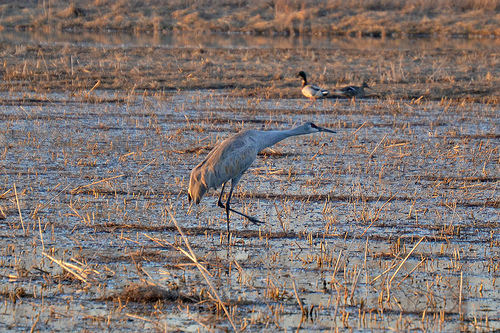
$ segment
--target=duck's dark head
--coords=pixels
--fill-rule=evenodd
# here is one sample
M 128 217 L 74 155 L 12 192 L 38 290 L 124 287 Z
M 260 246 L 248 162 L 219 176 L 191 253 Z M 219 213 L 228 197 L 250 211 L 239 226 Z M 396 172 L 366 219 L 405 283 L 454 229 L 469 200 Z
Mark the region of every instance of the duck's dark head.
M 300 77 L 304 80 L 306 80 L 306 73 L 303 71 L 301 71 L 295 76 Z

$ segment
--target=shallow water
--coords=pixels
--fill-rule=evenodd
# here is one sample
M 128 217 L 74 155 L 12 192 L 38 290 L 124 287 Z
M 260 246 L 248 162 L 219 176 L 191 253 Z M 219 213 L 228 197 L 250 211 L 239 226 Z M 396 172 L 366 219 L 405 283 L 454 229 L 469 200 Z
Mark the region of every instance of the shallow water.
M 500 329 L 500 314 L 497 278 L 499 204 L 498 200 L 500 131 L 497 106 L 400 101 L 358 100 L 354 105 L 345 100 L 259 99 L 234 98 L 216 91 L 175 93 L 161 98 L 128 95 L 127 102 L 116 102 L 115 93 L 98 92 L 102 103 L 89 103 L 80 97 L 63 94 L 31 95 L 31 103 L 0 105 L 2 146 L 0 204 L 6 218 L 0 220 L 0 271 L 4 300 L 0 307 L 0 328 L 24 331 L 33 328 L 47 330 L 109 329 L 120 331 L 143 329 L 196 331 L 206 325 L 218 331 L 230 326 L 224 314 L 206 302 L 198 305 L 191 303 L 123 303 L 110 299 L 134 283 L 152 283 L 190 295 L 206 294 L 210 289 L 206 281 L 184 255 L 165 242 L 185 247 L 172 221 L 172 215 L 185 232 L 197 257 L 205 264 L 220 297 L 229 303 L 236 325 L 251 331 L 352 329 L 441 330 Z M 216 204 L 218 193 L 211 191 L 199 206 L 189 207 L 186 198 L 189 173 L 218 141 L 243 128 L 287 129 L 309 120 L 335 130 L 337 134 L 318 134 L 287 139 L 262 153 L 242 179 L 234 195 L 234 207 L 267 223 L 257 227 L 235 215 L 231 216 L 232 244 L 228 249 L 225 214 Z M 50 258 L 76 265 L 82 271 L 81 280 Z M 292 284 L 300 298 L 310 316 L 303 316 Z M 17 94 L 6 94 L 0 97 L 17 100 Z
M 410 38 L 361 38 L 318 36 L 302 36 L 266 35 L 211 33 L 135 34 L 105 32 L 101 34 L 93 32 L 76 33 L 60 31 L 51 33 L 2 30 L 0 34 L 0 42 L 27 43 L 46 45 L 53 45 L 66 44 L 88 46 L 114 47 L 118 46 L 131 47 L 197 48 L 214 48 L 219 49 L 244 48 L 302 48 L 338 50 L 342 49 L 352 50 L 431 50 L 438 49 L 473 50 L 477 51 L 500 48 L 500 40 L 493 38 L 467 38 L 445 37 L 436 38 L 432 37 Z

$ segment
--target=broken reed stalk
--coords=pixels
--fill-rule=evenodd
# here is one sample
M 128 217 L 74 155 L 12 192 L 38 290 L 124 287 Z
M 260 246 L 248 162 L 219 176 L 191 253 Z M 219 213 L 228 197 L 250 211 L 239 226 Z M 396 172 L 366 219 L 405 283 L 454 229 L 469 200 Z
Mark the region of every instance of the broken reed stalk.
M 86 279 L 80 274 L 75 271 L 77 270 L 81 270 L 81 269 L 74 265 L 64 262 L 61 260 L 56 259 L 49 255 L 44 252 L 41 253 L 48 258 L 53 262 L 59 265 L 62 269 L 67 271 L 81 281 L 85 283 L 88 283 L 87 279 Z
M 462 322 L 463 319 L 462 304 L 462 298 L 463 280 L 463 273 L 461 270 L 460 276 L 459 301 L 459 318 Z
M 94 86 L 90 89 L 86 95 L 86 98 L 90 97 L 90 93 L 94 90 L 100 85 L 101 81 L 99 79 Z
M 300 308 L 301 308 L 302 316 L 307 316 L 307 311 L 304 307 L 302 302 L 298 294 L 296 286 L 294 279 L 292 279 L 292 283 L 295 295 Z
M 125 316 L 135 319 L 136 319 L 152 323 L 154 323 L 154 321 L 145 317 L 136 315 L 131 313 L 126 313 Z
M 50 74 L 45 58 L 43 54 L 42 49 L 39 49 L 39 55 L 40 55 L 42 59 L 46 70 L 46 75 L 48 80 L 50 78 Z
M 368 157 L 369 158 L 371 158 L 375 152 L 385 139 L 388 135 L 387 133 L 386 133 L 379 143 L 376 146 L 373 150 Z
M 44 245 L 43 234 L 41 226 L 41 221 L 39 217 L 38 219 L 38 223 L 40 236 L 40 240 L 42 245 L 42 251 L 46 250 L 45 249 Z
M 74 183 L 72 182 L 70 182 L 66 187 L 61 190 L 55 195 L 46 203 L 44 205 L 38 206 L 36 207 L 34 211 L 31 215 L 31 218 L 34 218 L 39 210 L 40 210 L 46 207 L 53 201 L 63 192 Z M 55 189 L 54 187 L 53 190 Z M 57 189 L 57 186 L 56 187 Z
M 23 220 L 21 211 L 18 197 L 17 190 L 15 182 L 14 183 L 14 191 L 16 200 L 16 204 L 17 206 L 20 219 L 21 224 L 23 231 L 23 233 L 26 233 Z
M 2 198 L 6 196 L 6 194 L 7 194 L 13 189 L 8 189 L 7 191 L 1 194 L 0 193 L 0 198 Z
M 380 209 L 378 209 L 376 214 L 369 226 L 367 227 L 359 237 L 360 238 L 364 236 L 364 235 L 373 224 L 377 221 L 381 211 L 399 192 L 395 194 L 384 203 Z
M 136 175 L 140 175 L 138 174 L 140 173 L 153 163 L 158 159 L 156 158 L 155 158 L 148 163 L 142 168 L 138 171 L 137 170 Z
M 425 261 L 428 259 L 425 258 L 423 259 L 408 273 L 397 285 L 398 288 L 399 286 L 402 282 L 406 280 L 406 278 L 410 276 L 413 272 L 414 271 Z
M 355 275 L 352 283 L 352 287 L 350 295 L 351 303 L 354 298 L 354 294 L 358 281 L 360 274 L 361 276 L 362 271 L 360 268 L 359 270 Z
M 40 313 L 38 313 L 34 322 L 32 326 L 31 325 L 30 333 L 36 332 L 35 331 L 35 329 L 39 321 L 40 317 Z
M 209 274 L 205 267 L 198 261 L 196 256 L 193 251 L 187 238 L 174 217 L 169 208 L 166 208 L 170 216 L 182 238 L 189 252 L 189 253 L 185 250 L 179 247 L 169 243 L 170 245 L 190 259 L 195 265 L 203 276 L 213 293 L 217 299 L 218 303 L 222 308 L 235 332 L 239 332 L 238 331 L 232 319 L 228 310 L 222 301 L 212 284 L 208 276 Z
M 338 271 L 340 263 L 340 260 L 343 250 L 340 250 L 339 254 L 337 258 L 336 264 L 333 271 L 331 281 L 334 282 L 335 282 L 342 287 L 345 288 L 335 277 Z
M 121 175 L 111 177 L 103 179 L 100 180 L 86 185 L 81 185 L 77 187 L 70 191 L 73 192 L 74 192 L 81 189 L 94 185 L 107 181 L 126 176 L 125 174 L 121 174 Z
M 373 279 L 370 282 L 370 284 L 374 283 L 377 280 L 383 276 L 388 272 L 398 265 L 395 263 L 393 264 L 383 272 L 381 273 Z
M 399 266 L 393 275 L 388 283 L 391 283 L 395 276 L 409 257 L 419 244 L 425 237 L 424 235 L 408 254 L 405 258 L 399 265 Z M 395 263 L 388 268 L 383 272 L 370 281 L 370 284 L 374 283 L 377 280 L 395 267 L 396 267 L 397 264 Z M 411 271 L 411 272 L 406 275 L 404 279 L 405 279 L 414 271 L 416 267 Z M 417 266 L 421 265 L 419 263 Z
M 310 161 L 313 161 L 322 150 L 327 144 L 328 143 L 323 143 L 319 149 L 316 154 L 312 155 L 314 156 L 310 158 Z
M 415 245 L 400 264 L 390 279 L 388 283 L 391 284 L 392 280 L 394 279 L 396 275 L 410 256 L 418 246 L 426 237 L 427 236 L 422 236 L 421 238 Z
M 367 122 L 365 121 L 362 125 L 347 137 L 346 140 L 353 136 L 354 135 L 365 126 Z

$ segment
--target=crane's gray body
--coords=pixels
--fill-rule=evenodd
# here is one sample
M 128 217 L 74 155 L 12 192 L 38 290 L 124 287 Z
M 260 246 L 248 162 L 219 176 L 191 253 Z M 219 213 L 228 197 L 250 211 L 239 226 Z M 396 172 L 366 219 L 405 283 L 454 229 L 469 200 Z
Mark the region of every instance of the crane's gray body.
M 231 179 L 233 183 L 237 183 L 241 177 L 254 161 L 258 153 L 265 148 L 273 145 L 289 136 L 285 131 L 271 131 L 247 130 L 238 133 L 217 144 L 204 160 L 192 170 L 189 189 L 189 194 L 192 200 L 197 204 L 199 203 L 206 192 L 210 189 L 216 189 Z
M 319 132 L 325 132 L 336 133 L 333 131 L 322 128 L 309 122 L 290 130 L 278 131 L 247 130 L 238 133 L 217 144 L 202 162 L 193 169 L 190 176 L 190 182 L 188 192 L 189 201 L 198 204 L 209 189 L 216 189 L 222 185 L 222 189 L 219 198 L 218 205 L 226 209 L 229 230 L 229 210 L 243 216 L 255 223 L 260 223 L 257 219 L 234 210 L 229 207 L 229 204 L 233 190 L 243 174 L 250 166 L 256 158 L 257 154 L 265 148 L 273 145 L 291 136 L 309 134 Z M 225 184 L 231 179 L 231 187 L 228 198 L 225 205 L 220 202 Z

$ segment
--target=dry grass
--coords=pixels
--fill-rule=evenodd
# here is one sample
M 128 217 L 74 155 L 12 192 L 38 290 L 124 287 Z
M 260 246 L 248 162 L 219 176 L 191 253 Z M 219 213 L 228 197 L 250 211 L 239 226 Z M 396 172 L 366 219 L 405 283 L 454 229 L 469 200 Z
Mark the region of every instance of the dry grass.
M 60 90 L 72 92 L 76 98 L 89 102 L 103 102 L 93 90 L 124 90 L 130 92 L 129 99 L 113 96 L 109 101 L 131 102 L 135 94 L 153 94 L 183 90 L 212 89 L 223 89 L 235 96 L 269 98 L 300 98 L 299 81 L 294 75 L 301 69 L 306 71 L 313 82 L 334 91 L 340 86 L 359 83 L 365 80 L 375 89 L 369 92 L 371 98 L 397 99 L 447 100 L 492 103 L 498 103 L 496 87 L 500 85 L 500 65 L 494 49 L 485 50 L 423 49 L 398 50 L 390 48 L 381 48 L 357 50 L 349 48 L 333 52 L 328 49 L 303 49 L 281 48 L 267 49 L 253 48 L 249 49 L 183 48 L 176 49 L 127 47 L 106 48 L 90 47 L 83 49 L 78 46 L 25 46 L 21 48 L 13 44 L 6 44 L 1 52 L 4 59 L 4 79 L 0 84 L 0 90 L 9 91 L 33 90 L 40 93 Z M 16 101 L 9 99 L 7 103 L 41 103 L 22 98 Z
M 165 2 L 156 0 L 140 1 L 79 1 L 77 5 L 58 0 L 47 2 L 29 2 L 17 5 L 6 4 L 0 7 L 1 16 L 0 23 L 4 28 L 33 29 L 46 31 L 81 30 L 108 30 L 155 33 L 176 31 L 215 32 L 248 32 L 262 34 L 309 34 L 361 36 L 390 36 L 421 35 L 499 36 L 500 27 L 496 16 L 500 9 L 499 0 L 462 0 L 458 1 L 446 0 L 434 1 L 430 0 L 414 1 L 392 0 L 354 0 L 347 3 L 338 0 L 320 1 L 316 0 L 302 1 L 295 0 L 253 1 L 232 0 L 218 1 L 173 1 Z

